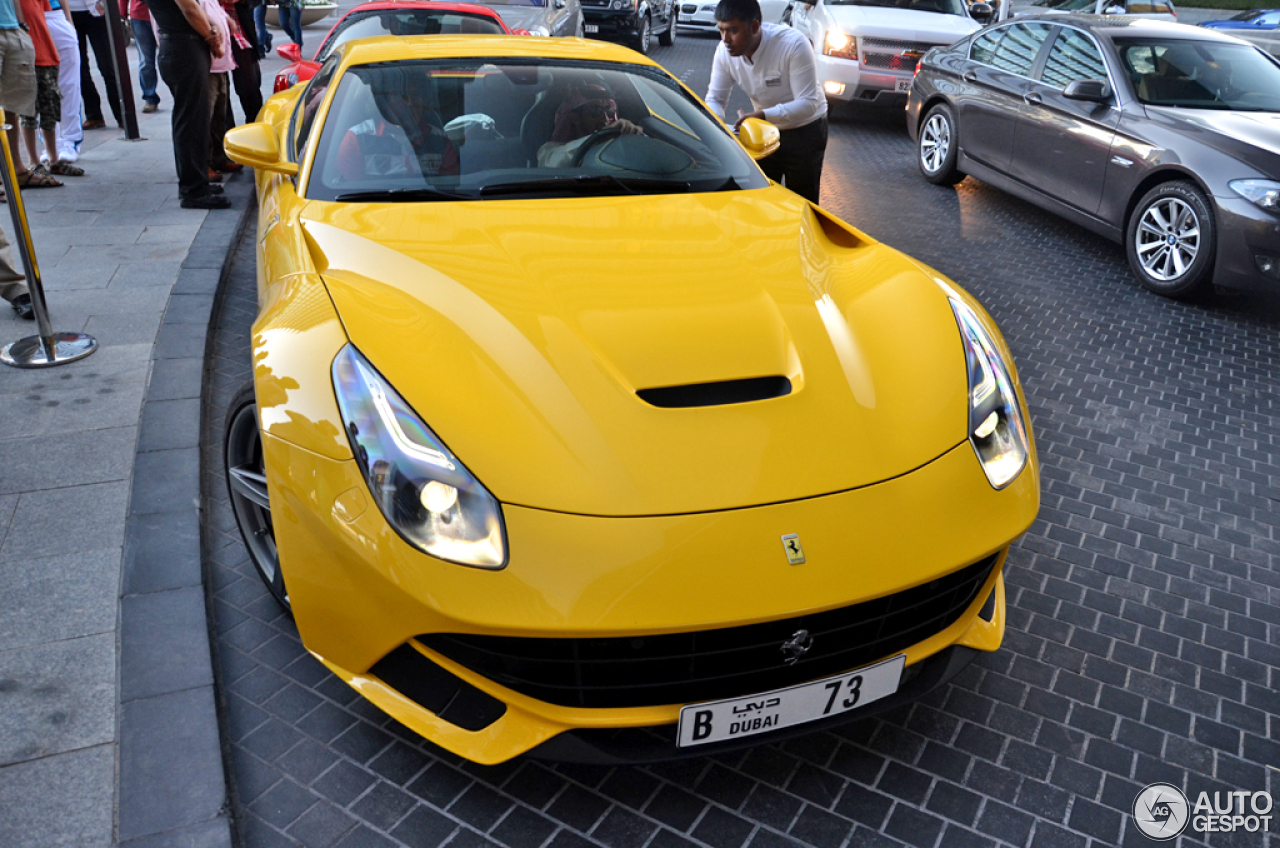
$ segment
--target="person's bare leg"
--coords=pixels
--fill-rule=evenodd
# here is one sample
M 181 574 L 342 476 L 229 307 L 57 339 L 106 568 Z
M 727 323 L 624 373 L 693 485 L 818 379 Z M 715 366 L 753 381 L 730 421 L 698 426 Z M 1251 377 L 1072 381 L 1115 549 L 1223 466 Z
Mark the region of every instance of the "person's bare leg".
M 36 143 L 36 131 L 32 128 L 20 126 L 20 133 L 28 160 L 34 163 L 40 162 Z
M 8 142 L 13 162 L 15 174 L 23 174 L 26 169 L 23 164 L 22 152 L 19 143 L 18 115 L 9 116 L 7 111 L 0 111 L 3 118 L 8 127 L 7 132 Z
M 57 153 L 57 126 L 55 123 L 54 127 L 47 129 L 41 129 L 41 135 L 48 158 L 50 167 L 59 160 Z M 37 155 L 35 161 L 40 161 Z

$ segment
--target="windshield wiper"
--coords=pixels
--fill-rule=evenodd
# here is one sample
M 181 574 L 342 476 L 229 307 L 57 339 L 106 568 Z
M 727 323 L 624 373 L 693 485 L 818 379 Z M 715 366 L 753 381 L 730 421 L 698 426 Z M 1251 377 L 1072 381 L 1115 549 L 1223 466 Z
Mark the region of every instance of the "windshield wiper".
M 334 201 L 343 202 L 405 202 L 459 200 L 473 200 L 474 196 L 426 186 L 378 190 L 370 190 L 350 192 L 337 195 Z
M 566 191 L 576 193 L 587 193 L 609 188 L 621 189 L 629 194 L 656 193 L 668 192 L 675 193 L 690 191 L 690 184 L 685 182 L 646 178 L 624 178 L 609 174 L 552 177 L 535 180 L 506 182 L 483 186 L 479 190 L 480 196 L 486 197 L 510 194 L 537 193 L 551 191 Z
M 731 191 L 742 190 L 742 188 L 735 179 L 734 177 L 730 176 L 722 183 L 708 191 L 712 192 Z

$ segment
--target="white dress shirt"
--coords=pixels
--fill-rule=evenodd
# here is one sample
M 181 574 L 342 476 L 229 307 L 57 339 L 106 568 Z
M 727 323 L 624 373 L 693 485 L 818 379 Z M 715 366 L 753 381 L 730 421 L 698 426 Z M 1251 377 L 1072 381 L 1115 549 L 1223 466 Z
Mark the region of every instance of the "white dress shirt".
M 735 83 L 747 94 L 756 110 L 762 110 L 767 121 L 784 130 L 803 127 L 826 115 L 828 110 L 826 99 L 818 84 L 815 56 L 811 46 L 804 36 L 789 26 L 764 22 L 761 26 L 761 42 L 751 58 L 731 56 L 722 40 L 715 53 L 706 102 L 713 114 L 721 115 Z M 725 117 L 730 126 L 735 122 Z

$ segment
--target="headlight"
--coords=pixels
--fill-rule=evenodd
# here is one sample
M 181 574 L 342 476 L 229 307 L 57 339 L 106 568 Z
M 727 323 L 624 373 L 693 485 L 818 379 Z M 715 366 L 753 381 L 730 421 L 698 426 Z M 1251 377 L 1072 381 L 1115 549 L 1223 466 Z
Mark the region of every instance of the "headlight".
M 824 54 L 857 61 L 857 47 L 856 38 L 836 28 L 829 29 L 824 40 Z
M 529 28 L 529 35 L 544 37 L 549 37 L 551 33 L 547 27 L 539 25 Z
M 344 425 L 357 462 L 376 503 L 389 524 L 408 542 L 431 556 L 461 564 L 494 570 L 506 564 L 504 532 L 500 505 L 478 480 L 459 462 L 391 386 L 350 343 L 337 354 L 332 367 L 333 382 Z
M 1230 181 L 1230 188 L 1262 209 L 1269 212 L 1280 213 L 1280 182 L 1256 179 Z
M 1029 451 L 1025 427 L 1018 399 L 1009 371 L 992 341 L 975 314 L 966 304 L 951 298 L 951 304 L 958 323 L 965 350 L 969 388 L 969 439 L 992 486 L 999 490 L 1012 482 L 1026 465 Z

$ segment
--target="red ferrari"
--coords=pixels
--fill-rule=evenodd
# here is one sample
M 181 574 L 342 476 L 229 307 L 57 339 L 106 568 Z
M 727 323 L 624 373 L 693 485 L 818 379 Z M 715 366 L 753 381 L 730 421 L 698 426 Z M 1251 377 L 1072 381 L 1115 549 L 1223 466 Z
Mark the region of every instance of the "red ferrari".
M 284 67 L 276 76 L 273 91 L 279 92 L 312 78 L 328 55 L 338 46 L 350 40 L 383 35 L 409 35 L 470 33 L 481 34 L 508 34 L 512 32 L 495 11 L 488 7 L 467 3 L 436 2 L 432 0 L 375 0 L 354 7 L 334 24 L 311 60 L 302 59 L 300 45 L 289 43 L 277 48 L 277 54 L 293 63 Z

